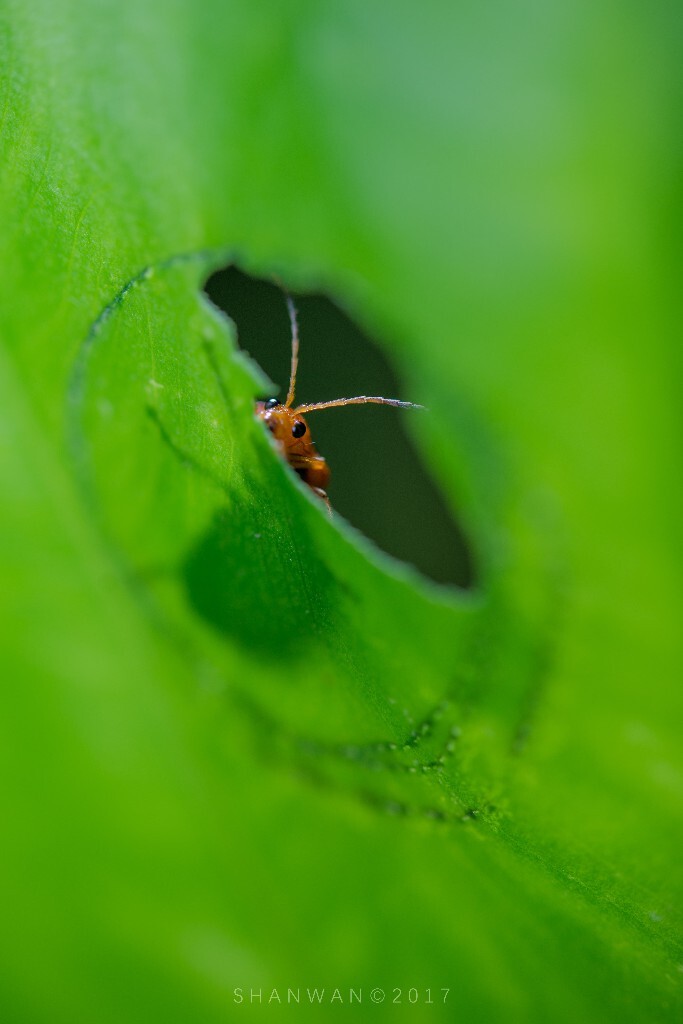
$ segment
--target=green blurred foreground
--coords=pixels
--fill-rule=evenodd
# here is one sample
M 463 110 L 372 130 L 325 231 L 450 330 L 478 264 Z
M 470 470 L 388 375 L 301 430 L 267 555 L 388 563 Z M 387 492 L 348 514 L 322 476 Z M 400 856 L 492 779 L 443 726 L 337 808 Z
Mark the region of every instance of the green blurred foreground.
M 2 1020 L 56 1024 L 243 1019 L 254 988 L 266 1004 L 301 990 L 290 1016 L 328 1017 L 308 988 L 360 1018 L 407 1021 L 675 1021 L 681 1018 L 681 596 L 677 188 L 680 114 L 679 19 L 673 9 L 588 4 L 465 6 L 332 3 L 80 4 L 3 1 L 1 26 L 0 546 L 2 569 Z M 467 593 L 434 585 L 381 553 L 295 481 L 252 416 L 253 399 L 270 386 L 201 289 L 213 271 L 234 261 L 250 273 L 330 295 L 389 355 L 407 396 L 429 408 L 407 426 L 473 552 L 476 587 Z M 370 439 L 363 460 L 387 457 Z M 383 514 L 399 518 L 406 512 L 398 499 Z

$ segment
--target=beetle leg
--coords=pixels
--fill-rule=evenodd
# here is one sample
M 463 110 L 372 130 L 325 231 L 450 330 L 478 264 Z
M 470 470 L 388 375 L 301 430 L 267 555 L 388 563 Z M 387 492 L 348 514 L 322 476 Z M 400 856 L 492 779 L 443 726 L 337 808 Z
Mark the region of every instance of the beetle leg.
M 328 514 L 331 520 L 333 517 L 333 512 L 331 504 L 329 498 L 327 494 L 322 488 L 318 487 L 312 487 L 311 489 L 325 502 L 327 509 Z

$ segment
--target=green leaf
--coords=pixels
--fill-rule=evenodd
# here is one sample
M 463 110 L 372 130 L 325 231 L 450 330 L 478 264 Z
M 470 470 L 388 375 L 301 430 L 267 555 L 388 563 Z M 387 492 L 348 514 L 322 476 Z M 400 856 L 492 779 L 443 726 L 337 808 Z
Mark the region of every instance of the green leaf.
M 680 517 L 676 247 L 672 230 L 679 108 L 675 31 L 663 12 L 582 4 L 485 8 L 347 3 L 103 5 L 92 11 L 75 4 L 4 1 L 0 39 L 0 193 L 3 197 L 0 399 L 3 707 L 2 734 L 3 1019 L 29 1021 L 239 1019 L 254 988 L 266 1003 L 317 987 L 379 1021 L 416 1000 L 410 1019 L 675 1021 L 681 1013 Z M 471 592 L 436 585 L 381 552 L 294 477 L 252 414 L 265 374 L 238 346 L 238 330 L 202 293 L 212 271 L 231 263 L 297 291 L 324 290 L 385 348 L 411 397 L 429 407 L 407 426 L 472 549 L 476 580 Z

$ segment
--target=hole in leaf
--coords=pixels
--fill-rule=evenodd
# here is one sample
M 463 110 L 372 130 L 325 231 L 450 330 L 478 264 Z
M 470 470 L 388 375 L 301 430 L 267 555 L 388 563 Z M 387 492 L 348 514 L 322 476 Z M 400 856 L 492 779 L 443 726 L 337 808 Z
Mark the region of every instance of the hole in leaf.
M 438 583 L 470 587 L 474 584 L 473 561 L 465 536 L 453 517 L 411 441 L 406 426 L 407 417 L 430 413 L 375 405 L 362 405 L 308 413 L 312 437 L 333 472 L 329 492 L 333 508 L 386 552 L 407 563 Z M 299 321 L 300 352 L 295 402 L 306 403 L 364 394 L 407 399 L 383 352 L 324 294 L 293 294 Z M 279 387 L 278 397 L 284 402 L 289 378 L 291 345 L 290 326 L 283 293 L 276 284 L 246 275 L 234 265 L 214 273 L 204 287 L 208 297 L 236 323 L 239 343 Z

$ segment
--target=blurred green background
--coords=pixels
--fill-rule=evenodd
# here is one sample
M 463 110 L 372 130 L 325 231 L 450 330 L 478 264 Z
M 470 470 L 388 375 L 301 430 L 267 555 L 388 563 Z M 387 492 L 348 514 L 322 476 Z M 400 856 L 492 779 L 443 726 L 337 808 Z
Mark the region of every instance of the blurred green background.
M 238 1020 L 251 1013 L 327 1018 L 337 988 L 349 1015 L 368 1020 L 673 1021 L 681 1018 L 681 765 L 680 322 L 680 13 L 674 5 L 375 3 L 104 3 L 0 2 L 0 494 L 2 645 L 0 1006 L 3 1020 L 25 1022 Z M 316 439 L 333 466 L 335 520 L 286 469 L 253 416 L 253 399 L 287 380 L 287 323 L 274 278 L 302 298 L 302 398 L 395 387 L 429 411 L 335 410 L 315 419 Z M 233 291 L 213 275 L 234 264 L 252 279 Z M 264 1003 L 299 987 L 303 1000 L 280 1011 Z M 239 331 L 205 297 L 206 282 Z M 347 378 L 339 343 L 355 348 Z M 235 993 L 262 990 L 260 1009 Z M 348 461 L 371 434 L 373 453 Z M 305 994 L 324 987 L 323 1006 Z

